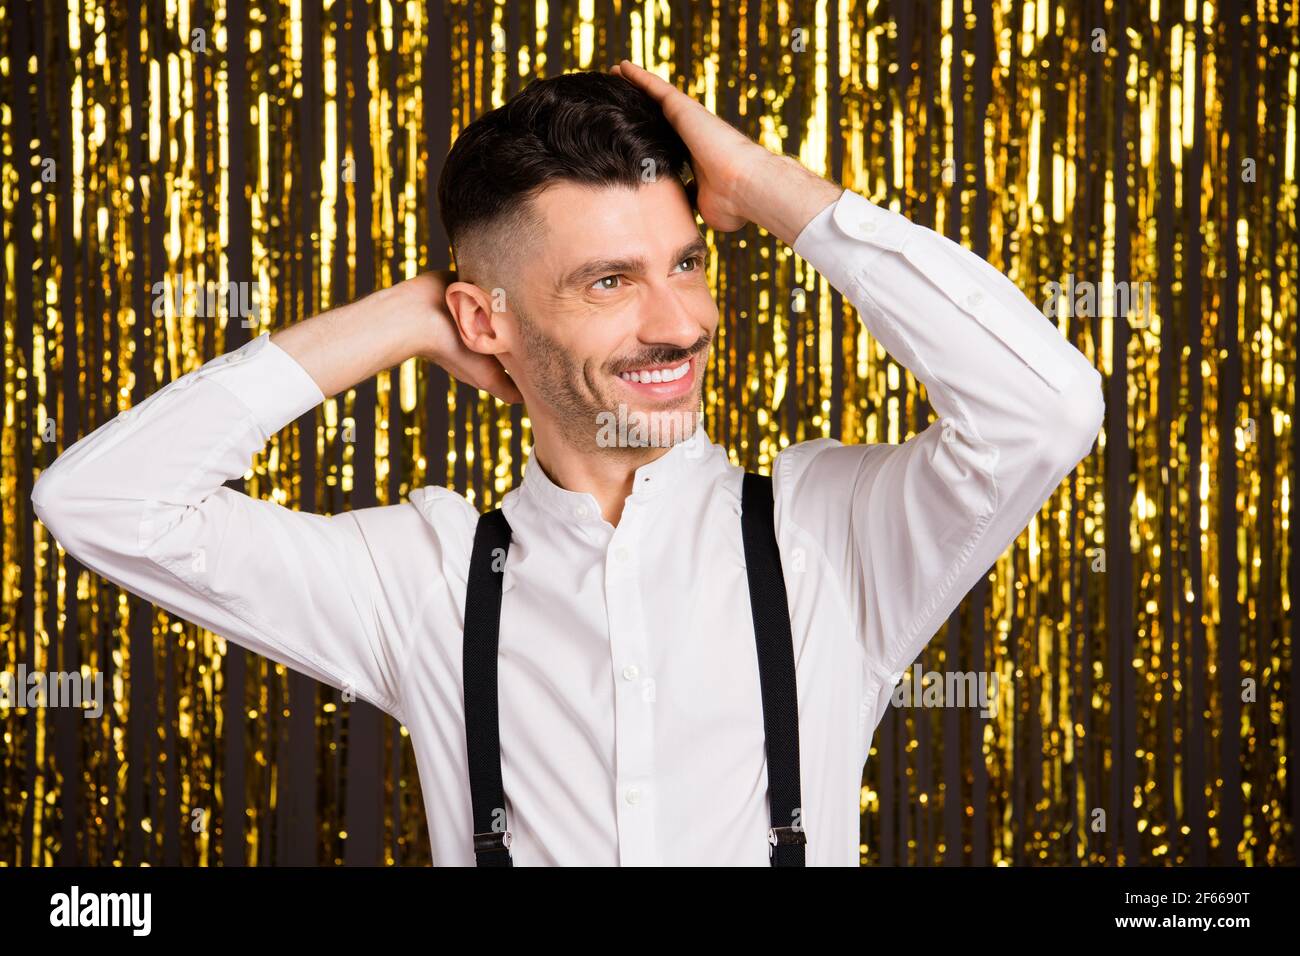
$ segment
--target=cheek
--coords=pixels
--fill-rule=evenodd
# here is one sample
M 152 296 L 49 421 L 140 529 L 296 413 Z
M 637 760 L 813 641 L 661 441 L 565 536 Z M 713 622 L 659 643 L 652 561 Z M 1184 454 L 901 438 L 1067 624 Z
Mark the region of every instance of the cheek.
M 611 304 L 592 309 L 573 321 L 570 334 L 566 336 L 565 343 L 576 365 L 588 368 L 602 369 L 618 356 L 627 352 L 630 341 L 634 341 L 637 324 L 637 312 L 632 302 Z

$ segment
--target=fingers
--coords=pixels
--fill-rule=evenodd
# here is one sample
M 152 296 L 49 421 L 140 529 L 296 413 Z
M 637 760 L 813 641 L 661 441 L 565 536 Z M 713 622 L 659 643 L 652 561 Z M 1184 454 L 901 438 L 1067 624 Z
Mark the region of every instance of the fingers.
M 452 376 L 474 387 L 488 392 L 500 400 L 509 404 L 519 404 L 525 400 L 513 380 L 494 356 L 470 354 L 457 363 L 457 368 L 446 368 Z
M 623 59 L 615 68 L 618 75 L 632 82 L 661 104 L 674 94 L 682 92 L 658 76 L 634 64 L 629 60 Z
M 519 404 L 523 402 L 523 397 L 513 380 L 494 358 L 490 362 L 495 368 L 488 367 L 472 378 L 466 378 L 467 382 L 491 394 L 498 399 L 508 404 Z
M 522 404 L 524 400 L 522 395 L 508 377 L 503 375 L 487 383 L 480 383 L 465 379 L 466 383 L 487 392 L 500 401 L 507 404 Z
M 495 387 L 488 389 L 490 393 L 507 404 L 521 404 L 525 401 L 518 388 L 510 377 L 503 370 Z

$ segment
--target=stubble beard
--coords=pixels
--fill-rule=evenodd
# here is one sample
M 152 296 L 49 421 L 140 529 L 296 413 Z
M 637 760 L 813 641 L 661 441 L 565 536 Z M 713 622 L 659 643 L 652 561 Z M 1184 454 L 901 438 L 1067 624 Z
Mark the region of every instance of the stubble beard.
M 546 397 L 560 440 L 572 448 L 584 453 L 608 455 L 636 461 L 653 457 L 656 450 L 690 439 L 699 426 L 702 398 L 702 368 L 711 346 L 711 336 L 705 346 L 690 349 L 690 357 L 701 356 L 692 391 L 669 404 L 646 407 L 634 406 L 616 392 L 616 386 L 605 380 L 605 370 L 589 369 L 574 361 L 570 353 L 546 334 L 516 307 L 515 311 L 522 339 L 530 358 L 530 375 L 539 391 Z M 610 434 L 609 428 L 601 429 L 604 422 L 633 419 L 639 414 L 648 427 L 645 431 L 654 437 L 655 444 L 628 444 L 603 442 L 601 436 Z M 649 365 L 673 359 L 657 359 Z

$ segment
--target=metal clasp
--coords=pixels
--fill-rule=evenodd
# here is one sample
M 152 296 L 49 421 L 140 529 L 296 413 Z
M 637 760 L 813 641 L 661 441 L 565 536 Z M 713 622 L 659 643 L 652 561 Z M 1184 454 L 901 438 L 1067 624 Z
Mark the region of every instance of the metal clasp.
M 773 846 L 803 845 L 807 843 L 805 832 L 802 828 L 788 827 L 768 828 L 768 843 Z
M 492 831 L 474 834 L 474 850 L 476 854 L 484 852 L 501 851 L 509 851 L 512 841 L 512 834 L 508 830 L 504 831 Z

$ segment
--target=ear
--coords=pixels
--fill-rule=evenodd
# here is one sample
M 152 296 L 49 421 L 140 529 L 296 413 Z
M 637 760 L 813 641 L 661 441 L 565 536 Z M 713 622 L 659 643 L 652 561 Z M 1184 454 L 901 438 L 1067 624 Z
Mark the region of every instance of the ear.
M 446 307 L 456 325 L 463 343 L 470 351 L 482 354 L 498 355 L 509 350 L 509 328 L 501 319 L 510 313 L 505 304 L 505 293 L 503 289 L 485 290 L 469 282 L 456 281 L 447 286 L 445 296 Z

